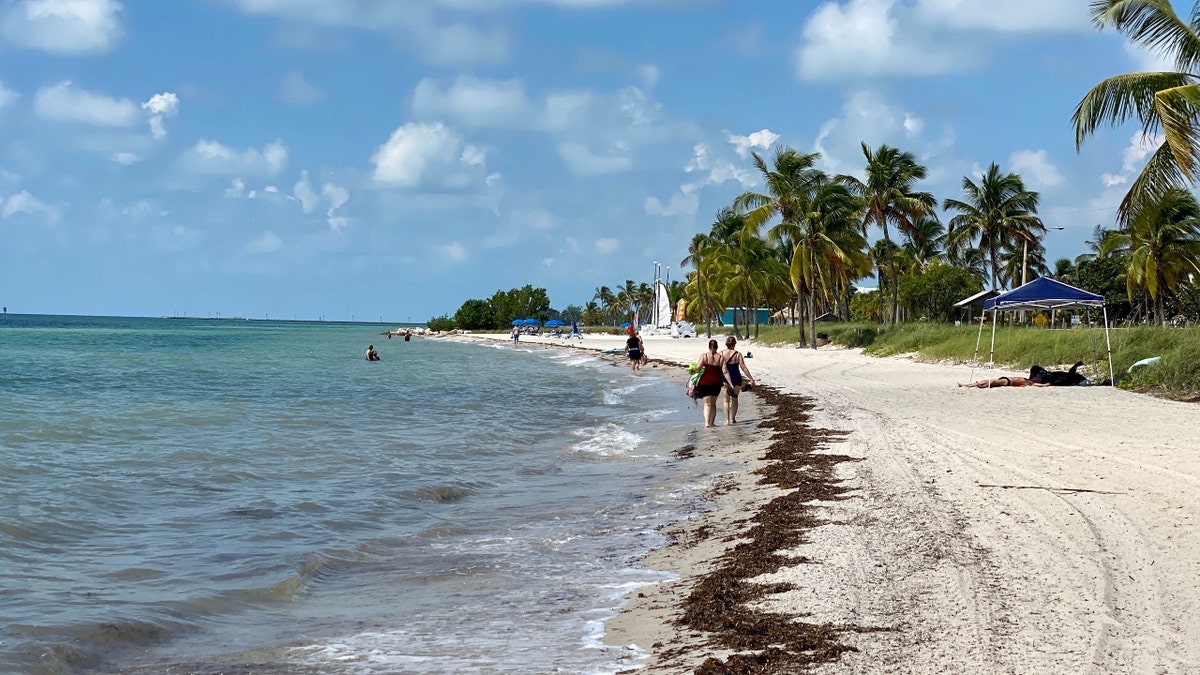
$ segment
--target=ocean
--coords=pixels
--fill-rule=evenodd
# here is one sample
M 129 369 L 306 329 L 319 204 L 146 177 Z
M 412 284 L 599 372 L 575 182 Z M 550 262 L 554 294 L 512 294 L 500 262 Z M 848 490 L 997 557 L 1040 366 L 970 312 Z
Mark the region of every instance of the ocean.
M 592 353 L 417 337 L 408 342 L 379 335 L 394 324 L 8 315 L 0 326 L 0 673 L 612 673 L 638 664 L 638 649 L 603 645 L 603 625 L 631 589 L 666 577 L 638 562 L 646 552 L 665 543 L 657 528 L 705 509 L 702 492 L 716 474 L 736 468 L 717 460 L 679 459 L 674 453 L 694 439 L 700 416 L 678 382 L 652 367 L 639 374 Z M 374 343 L 383 360 L 366 362 L 366 345 Z

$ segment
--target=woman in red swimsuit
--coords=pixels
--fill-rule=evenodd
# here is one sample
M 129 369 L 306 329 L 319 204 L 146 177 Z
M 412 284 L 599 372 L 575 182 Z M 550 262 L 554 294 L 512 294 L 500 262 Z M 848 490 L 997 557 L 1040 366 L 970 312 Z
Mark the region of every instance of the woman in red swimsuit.
M 704 427 L 714 427 L 717 408 L 717 397 L 721 393 L 723 385 L 730 382 L 729 374 L 727 370 L 725 361 L 718 352 L 718 342 L 714 339 L 710 339 L 708 343 L 708 351 L 700 356 L 697 360 L 697 366 L 704 369 L 695 388 L 697 398 L 701 398 L 703 402 Z

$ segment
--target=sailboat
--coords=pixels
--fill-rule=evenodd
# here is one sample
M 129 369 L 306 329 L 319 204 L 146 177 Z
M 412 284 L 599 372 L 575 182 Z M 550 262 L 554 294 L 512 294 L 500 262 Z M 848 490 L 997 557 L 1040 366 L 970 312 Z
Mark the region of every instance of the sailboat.
M 666 285 L 661 281 L 656 282 L 653 316 L 652 314 L 653 327 L 656 332 L 662 329 L 670 329 L 673 323 L 672 318 L 671 303 L 668 294 L 668 290 Z

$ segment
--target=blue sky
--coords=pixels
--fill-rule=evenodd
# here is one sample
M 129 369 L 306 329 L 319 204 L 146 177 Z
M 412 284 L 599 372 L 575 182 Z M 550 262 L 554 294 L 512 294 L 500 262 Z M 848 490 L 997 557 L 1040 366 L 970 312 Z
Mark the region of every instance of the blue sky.
M 1083 0 L 755 0 L 0 0 L 0 300 L 11 312 L 150 316 L 169 315 L 419 321 L 456 310 L 462 301 L 527 284 L 546 288 L 555 307 L 586 303 L 598 286 L 650 280 L 657 260 L 676 278 L 692 234 L 708 230 L 716 211 L 757 182 L 747 155 L 780 144 L 822 153 L 821 167 L 840 174 L 861 172 L 860 141 L 911 150 L 930 168 L 924 187 L 938 198 L 961 197 L 961 181 L 995 162 L 1043 194 L 1041 214 L 1051 228 L 1045 242 L 1049 261 L 1083 252 L 1096 224 L 1111 225 L 1115 207 L 1149 147 L 1133 127 L 1103 130 L 1077 153 L 1069 119 L 1090 86 L 1113 74 L 1160 67 L 1113 32 L 1093 29 Z

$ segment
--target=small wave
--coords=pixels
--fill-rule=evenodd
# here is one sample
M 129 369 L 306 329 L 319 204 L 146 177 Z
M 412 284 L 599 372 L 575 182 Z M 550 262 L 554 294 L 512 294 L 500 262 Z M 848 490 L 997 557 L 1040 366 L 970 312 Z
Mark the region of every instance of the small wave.
M 454 538 L 468 536 L 476 533 L 474 530 L 454 523 L 440 523 L 421 530 L 417 535 L 423 538 L 431 539 Z
M 596 427 L 588 427 L 574 431 L 572 435 L 581 439 L 572 446 L 572 451 L 600 456 L 622 456 L 627 455 L 645 440 L 640 436 L 612 423 L 607 423 Z
M 631 395 L 644 388 L 655 385 L 658 381 L 648 378 L 640 378 L 632 382 L 628 382 L 604 391 L 604 403 L 607 405 L 618 405 L 629 399 Z

